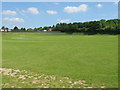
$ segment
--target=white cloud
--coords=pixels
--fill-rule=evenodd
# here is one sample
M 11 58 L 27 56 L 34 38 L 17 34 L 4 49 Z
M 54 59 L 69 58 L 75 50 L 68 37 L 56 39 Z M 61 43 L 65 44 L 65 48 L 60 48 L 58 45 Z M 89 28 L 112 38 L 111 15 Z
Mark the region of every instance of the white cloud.
M 57 11 L 47 10 L 46 12 L 49 14 L 57 14 Z
M 38 9 L 39 8 L 31 7 L 29 8 L 28 8 L 25 10 L 19 10 L 18 8 L 16 9 L 19 14 L 24 15 L 29 13 L 33 14 L 37 14 L 36 15 L 40 13 Z
M 20 22 L 24 22 L 24 19 L 20 18 L 15 18 L 5 17 L 7 18 L 2 18 L 7 21 Z
M 56 2 L 53 4 L 56 5 L 56 6 L 60 4 Z
M 86 12 L 88 9 L 88 5 L 84 4 L 79 5 L 78 7 L 72 6 L 68 6 L 64 8 L 64 11 L 68 13 L 72 13 L 81 12 Z
M 25 10 L 21 10 L 17 8 L 16 7 L 16 12 L 17 10 L 18 14 L 23 15 L 25 15 L 23 11 Z
M 19 14 L 24 15 L 25 15 L 25 14 L 24 10 L 20 11 L 19 10 Z
M 58 20 L 60 19 L 56 20 L 60 23 L 70 22 L 69 21 L 71 20 L 67 19 Z
M 30 8 L 29 8 L 26 10 L 30 13 L 35 14 L 39 14 L 40 13 L 38 9 L 39 8 L 32 7 Z M 25 12 L 25 11 L 24 10 L 24 12 Z
M 113 3 L 115 4 L 113 5 L 118 5 L 118 1 L 117 1 Z
M 9 15 L 16 15 L 17 14 L 16 11 L 6 10 L 7 11 L 3 11 L 2 14 Z
M 95 5 L 99 8 L 104 7 L 102 6 L 104 5 L 100 4 Z

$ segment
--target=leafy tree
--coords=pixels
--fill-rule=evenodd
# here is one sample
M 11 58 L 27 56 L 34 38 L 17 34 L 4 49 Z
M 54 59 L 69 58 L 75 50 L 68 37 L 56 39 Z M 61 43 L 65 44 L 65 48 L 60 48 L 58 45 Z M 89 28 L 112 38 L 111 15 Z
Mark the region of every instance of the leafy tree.
M 2 28 L 4 31 L 5 27 L 6 26 L 2 26 L 1 30 Z
M 21 28 L 21 31 L 26 31 L 26 29 L 25 28 Z
M 47 30 L 48 28 L 49 27 L 45 26 L 44 25 L 43 30 Z
M 40 31 L 44 29 L 41 27 L 38 28 L 39 32 Z
M 27 31 L 33 31 L 33 29 L 32 28 L 28 28 Z
M 18 31 L 19 29 L 16 25 L 13 29 L 14 31 Z

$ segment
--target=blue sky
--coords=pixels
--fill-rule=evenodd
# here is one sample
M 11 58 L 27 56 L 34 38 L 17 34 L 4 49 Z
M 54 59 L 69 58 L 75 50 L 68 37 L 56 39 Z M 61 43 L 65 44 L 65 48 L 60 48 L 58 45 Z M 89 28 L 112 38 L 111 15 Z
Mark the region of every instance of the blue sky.
M 118 7 L 117 3 L 111 2 L 3 2 L 2 5 L 2 23 L 5 27 L 6 26 L 10 28 L 14 28 L 12 27 L 17 26 L 20 28 L 23 27 L 28 28 L 32 28 L 44 26 L 49 26 L 54 25 L 61 22 L 69 23 L 70 22 L 83 22 L 92 20 L 109 19 L 114 19 L 118 18 Z

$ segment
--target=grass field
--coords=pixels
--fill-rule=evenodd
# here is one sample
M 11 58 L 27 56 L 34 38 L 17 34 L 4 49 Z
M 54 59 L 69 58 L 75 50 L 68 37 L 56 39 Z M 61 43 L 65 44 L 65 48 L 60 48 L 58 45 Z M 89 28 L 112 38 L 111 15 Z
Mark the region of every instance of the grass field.
M 7 69 L 14 69 L 25 70 L 29 72 L 32 72 L 36 74 L 54 75 L 61 78 L 63 77 L 67 77 L 72 78 L 70 79 L 74 81 L 81 80 L 85 80 L 88 84 L 93 86 L 94 87 L 99 87 L 104 86 L 108 88 L 111 88 L 118 87 L 118 76 L 117 78 L 118 72 L 118 36 L 116 35 L 70 35 L 58 33 L 55 34 L 51 33 L 3 33 L 2 35 L 3 55 L 3 67 Z M 21 85 L 16 83 L 18 83 L 18 81 L 15 82 L 15 77 L 12 77 L 3 75 L 3 83 L 14 83 L 17 85 Z M 61 87 L 57 81 L 56 81 L 52 83 L 58 83 L 50 87 Z M 3 85 L 3 87 L 10 87 L 9 85 L 7 86 Z M 33 87 L 34 85 L 32 86 L 23 86 L 26 87 Z

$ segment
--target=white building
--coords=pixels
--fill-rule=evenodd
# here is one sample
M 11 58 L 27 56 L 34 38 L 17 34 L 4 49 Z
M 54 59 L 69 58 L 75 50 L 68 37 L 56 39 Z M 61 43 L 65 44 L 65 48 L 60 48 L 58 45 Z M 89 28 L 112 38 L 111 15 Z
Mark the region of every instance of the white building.
M 5 32 L 12 31 L 10 29 L 0 29 L 1 32 Z
M 44 30 L 42 31 L 46 31 L 48 30 Z

